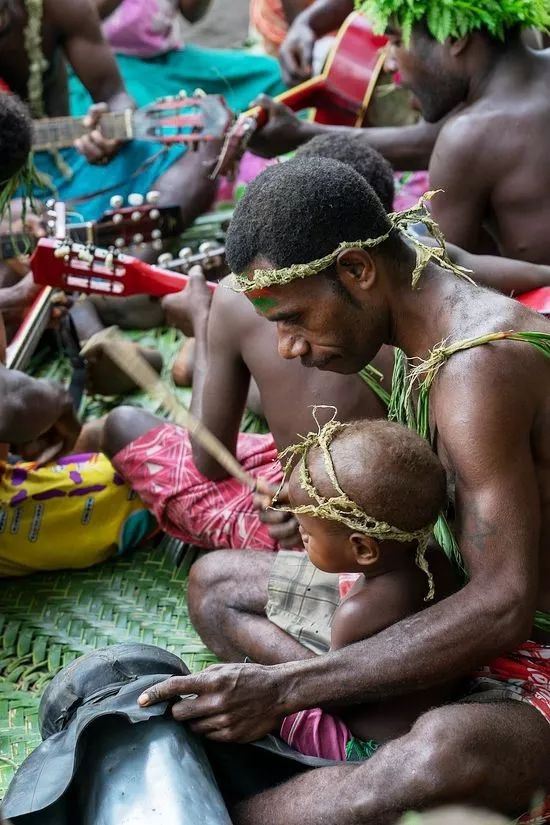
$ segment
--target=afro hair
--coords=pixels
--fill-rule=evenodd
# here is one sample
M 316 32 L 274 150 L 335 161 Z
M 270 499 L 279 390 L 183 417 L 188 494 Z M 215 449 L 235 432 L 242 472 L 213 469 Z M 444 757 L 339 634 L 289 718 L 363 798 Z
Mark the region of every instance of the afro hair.
M 0 184 L 4 184 L 21 170 L 28 158 L 31 148 L 32 123 L 26 108 L 19 98 L 13 95 L 5 93 L 0 93 Z
M 387 212 L 392 212 L 395 193 L 395 187 L 392 166 L 379 152 L 370 145 L 365 135 L 359 129 L 353 133 L 329 132 L 316 136 L 300 147 L 296 153 L 296 157 L 325 157 L 340 161 L 349 165 L 354 169 L 371 185 Z
M 361 175 L 348 165 L 332 159 L 316 157 L 296 157 L 288 162 L 269 167 L 250 184 L 236 209 L 227 234 L 226 243 L 227 262 L 234 273 L 243 273 L 255 259 L 262 257 L 277 268 L 287 267 L 297 263 L 308 263 L 331 253 L 344 241 L 356 241 L 376 238 L 389 232 L 391 227 L 386 211 L 372 188 Z

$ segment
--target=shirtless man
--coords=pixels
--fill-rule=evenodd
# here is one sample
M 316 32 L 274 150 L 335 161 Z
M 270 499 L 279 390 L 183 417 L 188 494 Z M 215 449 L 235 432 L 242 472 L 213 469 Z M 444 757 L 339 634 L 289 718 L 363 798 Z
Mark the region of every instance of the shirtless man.
M 409 42 L 404 40 L 400 22 L 407 4 L 395 3 L 394 19 L 382 18 L 392 46 L 387 68 L 399 72 L 402 84 L 413 92 L 419 102 L 425 121 L 432 125 L 434 141 L 429 168 L 431 189 L 443 189 L 446 195 L 433 202 L 433 212 L 448 241 L 474 253 L 493 249 L 508 257 L 538 263 L 550 262 L 547 234 L 544 230 L 550 210 L 550 172 L 546 157 L 547 135 L 550 122 L 550 104 L 547 93 L 550 74 L 550 54 L 527 49 L 521 38 L 520 26 L 531 23 L 541 29 L 548 21 L 538 17 L 531 3 L 526 4 L 527 19 L 515 19 L 496 5 L 493 24 L 504 31 L 504 40 L 491 36 L 479 19 L 459 20 L 460 6 L 453 10 L 448 36 L 439 42 L 426 24 L 422 4 L 418 4 L 418 17 Z M 275 152 L 303 141 L 329 127 L 301 123 L 279 104 L 267 103 L 271 114 L 270 124 L 258 134 L 259 148 L 265 154 L 272 141 Z M 408 134 L 414 135 L 416 127 L 394 130 L 367 130 L 374 146 L 400 168 L 419 168 L 402 162 Z M 300 17 L 306 22 L 326 6 L 326 12 L 351 5 L 343 0 L 319 0 Z M 467 36 L 456 38 L 454 28 L 457 21 L 466 25 Z M 295 53 L 306 46 L 293 46 L 292 31 L 287 53 Z M 368 15 L 375 6 L 369 2 L 363 4 Z M 303 25 L 298 17 L 295 32 L 302 33 Z M 424 161 L 431 154 L 426 141 Z M 301 33 L 300 44 L 307 41 Z M 530 139 L 526 150 L 525 135 Z
M 472 346 L 444 360 L 429 394 L 429 415 L 424 418 L 446 471 L 456 510 L 456 539 L 470 580 L 459 592 L 409 620 L 343 650 L 313 658 L 304 647 L 301 661 L 285 661 L 286 647 L 280 646 L 280 665 L 229 664 L 150 689 L 143 703 L 196 692 L 198 699 L 175 701 L 173 717 L 193 720 L 193 729 L 219 741 L 252 741 L 273 728 L 281 716 L 308 707 L 374 702 L 471 673 L 488 663 L 467 702 L 444 706 L 422 715 L 408 734 L 386 745 L 365 764 L 316 770 L 243 803 L 232 815 L 239 825 L 298 823 L 310 825 L 391 821 L 402 811 L 428 807 L 445 800 L 484 804 L 512 814 L 527 809 L 537 789 L 550 790 L 549 620 L 550 442 L 550 361 L 529 343 L 504 340 L 488 345 Z M 515 302 L 469 283 L 429 259 L 416 289 L 410 289 L 416 253 L 412 242 L 393 228 L 365 180 L 343 164 L 323 159 L 296 159 L 267 170 L 248 189 L 235 214 L 228 236 L 228 261 L 243 288 L 264 299 L 262 315 L 277 324 L 279 355 L 331 372 L 353 373 L 386 343 L 400 347 L 409 358 L 424 360 L 445 340 L 448 345 L 507 330 L 534 331 L 548 353 L 549 323 Z M 193 569 L 192 609 L 204 628 L 210 620 L 194 597 L 203 594 L 223 569 L 228 577 L 219 603 L 246 578 L 253 621 L 247 626 L 245 610 L 228 610 L 233 621 L 221 621 L 226 636 L 217 646 L 243 652 L 261 647 L 260 604 L 266 605 L 272 558 L 264 557 L 253 567 L 248 554 L 205 557 Z M 269 286 L 274 279 L 279 284 L 286 268 L 301 263 L 314 273 L 296 281 L 294 268 L 283 285 Z M 266 651 L 272 664 L 278 653 L 265 617 Z M 387 235 L 387 240 L 370 247 L 359 242 Z M 210 614 L 220 623 L 220 611 Z

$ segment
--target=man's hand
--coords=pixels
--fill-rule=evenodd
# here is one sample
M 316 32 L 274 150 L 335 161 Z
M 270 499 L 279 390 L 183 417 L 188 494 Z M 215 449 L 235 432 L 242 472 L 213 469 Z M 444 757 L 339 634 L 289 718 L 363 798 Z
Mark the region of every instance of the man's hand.
M 316 40 L 316 34 L 311 27 L 300 15 L 293 22 L 281 47 L 279 56 L 284 82 L 289 86 L 294 86 L 310 78 L 313 70 L 313 52 Z
M 164 701 L 176 700 L 172 707 L 173 718 L 178 721 L 189 721 L 192 730 L 213 740 L 225 742 L 251 742 L 273 732 L 286 712 L 281 703 L 279 686 L 281 685 L 280 668 L 272 668 L 248 663 L 241 664 L 213 665 L 201 673 L 180 677 L 172 677 L 148 689 L 137 701 L 142 707 Z
M 122 144 L 118 141 L 106 138 L 101 132 L 99 128 L 101 116 L 109 111 L 107 104 L 103 103 L 92 104 L 87 115 L 84 119 L 84 126 L 90 130 L 89 133 L 75 141 L 75 148 L 86 157 L 89 163 L 96 165 L 105 165 L 113 158 Z
M 293 548 L 302 548 L 303 544 L 300 535 L 298 521 L 292 513 L 271 509 L 271 503 L 277 489 L 260 479 L 257 484 L 256 492 L 253 501 L 255 509 L 259 512 L 259 520 L 268 526 L 268 531 L 271 537 L 284 547 Z M 278 495 L 278 503 L 288 504 L 288 488 L 286 484 Z
M 189 281 L 185 289 L 180 292 L 169 295 L 162 299 L 161 305 L 164 312 L 167 324 L 181 330 L 188 337 L 194 337 L 197 324 L 206 324 L 209 316 L 212 294 L 206 283 L 206 279 L 199 265 L 192 267 L 189 273 Z
M 275 157 L 295 149 L 308 138 L 304 133 L 307 124 L 302 121 L 286 106 L 265 95 L 260 95 L 254 102 L 254 106 L 260 106 L 267 111 L 268 122 L 260 129 L 255 132 L 250 143 L 251 150 L 257 155 L 268 158 Z

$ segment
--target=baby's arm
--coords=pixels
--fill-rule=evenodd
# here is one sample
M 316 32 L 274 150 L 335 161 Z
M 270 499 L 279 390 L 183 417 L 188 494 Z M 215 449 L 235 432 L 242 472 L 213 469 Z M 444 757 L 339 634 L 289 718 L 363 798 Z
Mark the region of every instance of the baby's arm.
M 373 636 L 386 628 L 419 611 L 424 607 L 423 598 L 427 591 L 427 581 L 425 576 L 418 570 L 420 581 L 414 581 L 416 572 L 408 570 L 389 573 L 367 580 L 362 577 L 353 587 L 349 595 L 337 608 L 334 615 L 331 632 L 331 649 L 338 649 Z

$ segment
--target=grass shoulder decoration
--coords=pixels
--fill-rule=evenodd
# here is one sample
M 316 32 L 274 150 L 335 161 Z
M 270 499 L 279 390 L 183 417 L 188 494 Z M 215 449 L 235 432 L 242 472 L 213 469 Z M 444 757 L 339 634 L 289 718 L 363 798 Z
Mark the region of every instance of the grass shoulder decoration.
M 423 21 L 432 35 L 437 41 L 442 42 L 449 38 L 460 38 L 474 31 L 484 30 L 496 38 L 504 41 L 507 31 L 519 27 L 547 31 L 550 26 L 550 3 L 546 0 L 356 0 L 356 8 L 368 17 L 376 33 L 383 33 L 391 20 L 401 29 L 405 44 L 409 43 L 413 27 Z

